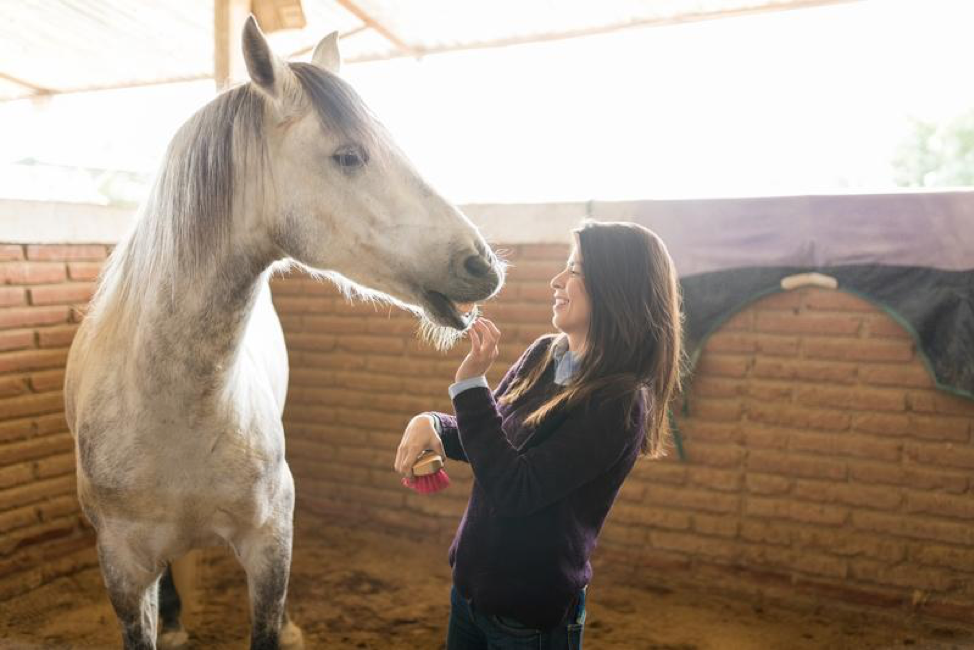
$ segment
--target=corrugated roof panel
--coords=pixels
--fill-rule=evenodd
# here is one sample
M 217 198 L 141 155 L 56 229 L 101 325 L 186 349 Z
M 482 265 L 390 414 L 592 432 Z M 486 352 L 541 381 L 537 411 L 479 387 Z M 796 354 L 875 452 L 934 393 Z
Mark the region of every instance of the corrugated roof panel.
M 15 3 L 0 22 L 0 100 L 26 96 L 38 92 L 66 92 L 211 77 L 213 70 L 214 0 L 35 0 Z M 598 0 L 493 0 L 489 3 L 469 0 L 303 0 L 307 28 L 270 34 L 271 45 L 283 56 L 309 51 L 322 36 L 336 29 L 347 35 L 343 55 L 349 62 L 565 36 L 599 30 L 738 12 L 850 2 L 857 0 Z M 4 75 L 24 81 L 24 86 L 2 80 Z M 362 23 L 375 22 L 369 29 Z

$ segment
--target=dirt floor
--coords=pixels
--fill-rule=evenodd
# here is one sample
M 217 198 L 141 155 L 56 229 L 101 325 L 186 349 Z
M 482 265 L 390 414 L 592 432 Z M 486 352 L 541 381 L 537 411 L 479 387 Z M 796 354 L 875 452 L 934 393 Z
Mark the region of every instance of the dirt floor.
M 450 577 L 443 546 L 353 527 L 328 525 L 303 515 L 299 519 L 290 594 L 292 618 L 303 628 L 307 648 L 356 648 L 381 650 L 442 648 L 447 618 Z M 870 650 L 905 648 L 916 650 L 974 649 L 972 630 L 914 622 L 895 623 L 846 614 L 800 613 L 701 593 L 623 588 L 597 576 L 590 587 L 584 644 L 587 649 L 679 650 Z M 120 647 L 119 631 L 97 571 L 91 570 L 55 582 L 14 601 L 0 603 L 0 648 L 22 650 L 43 648 L 87 649 Z M 216 562 L 201 573 L 205 582 L 198 606 L 187 616 L 192 648 L 234 649 L 247 648 L 248 622 L 245 578 L 232 558 L 221 551 Z

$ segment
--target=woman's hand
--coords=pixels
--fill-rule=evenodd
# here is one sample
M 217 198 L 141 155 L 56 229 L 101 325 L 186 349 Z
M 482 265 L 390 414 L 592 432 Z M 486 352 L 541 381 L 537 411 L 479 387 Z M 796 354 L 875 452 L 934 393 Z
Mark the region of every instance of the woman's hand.
M 412 418 L 405 430 L 398 449 L 395 464 L 395 470 L 406 477 L 412 477 L 412 466 L 424 450 L 431 449 L 442 457 L 446 456 L 440 439 L 436 432 L 432 420 L 433 415 L 421 414 Z
M 468 330 L 471 343 L 471 349 L 456 372 L 455 381 L 457 382 L 474 377 L 485 375 L 498 355 L 498 344 L 501 334 L 495 325 L 490 321 L 484 318 L 478 318 Z

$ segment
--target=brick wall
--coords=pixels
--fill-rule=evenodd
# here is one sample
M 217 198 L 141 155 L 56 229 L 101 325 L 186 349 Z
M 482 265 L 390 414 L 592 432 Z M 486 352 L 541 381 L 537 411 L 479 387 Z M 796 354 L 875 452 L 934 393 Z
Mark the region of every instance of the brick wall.
M 707 342 L 688 390 L 689 416 L 679 416 L 688 460 L 641 461 L 628 481 L 604 531 L 598 555 L 608 565 L 624 566 L 635 581 L 684 581 L 800 600 L 804 595 L 886 607 L 919 607 L 934 615 L 962 618 L 974 612 L 974 450 L 971 446 L 974 403 L 935 390 L 909 335 L 884 313 L 847 293 L 805 288 L 759 300 L 730 320 Z M 299 507 L 424 535 L 451 536 L 466 503 L 471 477 L 468 467 L 453 463 L 448 467 L 455 486 L 431 499 L 401 488 L 391 466 L 403 427 L 411 415 L 424 410 L 451 410 L 446 389 L 464 352 L 463 346 L 443 356 L 414 341 L 414 320 L 390 309 L 347 304 L 330 286 L 296 277 L 274 281 L 275 302 L 283 320 L 291 359 L 291 384 L 285 417 L 290 461 L 298 483 Z M 505 246 L 514 265 L 502 295 L 485 310 L 504 332 L 501 356 L 489 378 L 493 384 L 531 341 L 549 329 L 551 291 L 546 285 L 568 256 L 566 245 Z
M 84 307 L 92 295 L 95 279 L 108 250 L 105 245 L 22 245 L 0 244 L 0 601 L 57 577 L 96 563 L 91 532 L 84 526 L 75 492 L 73 443 L 64 418 L 62 390 L 66 357 Z
M 625 487 L 605 529 L 597 557 L 608 567 L 625 567 L 629 580 L 705 583 L 727 589 L 799 599 L 806 596 L 893 607 L 917 606 L 935 615 L 959 619 L 974 613 L 974 453 L 971 443 L 974 403 L 935 391 L 908 335 L 891 319 L 868 304 L 838 292 L 808 289 L 760 299 L 727 323 L 708 341 L 687 395 L 690 415 L 680 417 L 688 460 L 640 461 Z M 298 484 L 298 508 L 441 540 L 451 536 L 466 502 L 471 476 L 467 466 L 449 465 L 454 487 L 435 497 L 422 497 L 402 488 L 391 467 L 402 429 L 412 414 L 429 409 L 450 410 L 446 389 L 465 349 L 439 354 L 415 340 L 416 321 L 394 309 L 347 304 L 331 286 L 297 275 L 273 281 L 275 302 L 285 328 L 291 363 L 291 381 L 285 418 L 289 459 Z M 0 599 L 96 560 L 74 500 L 73 455 L 62 412 L 60 391 L 67 348 L 105 252 L 105 246 L 0 246 Z M 508 286 L 485 311 L 503 330 L 502 354 L 489 378 L 493 384 L 530 342 L 549 329 L 550 293 L 547 283 L 568 256 L 566 245 L 503 245 L 513 265 Z

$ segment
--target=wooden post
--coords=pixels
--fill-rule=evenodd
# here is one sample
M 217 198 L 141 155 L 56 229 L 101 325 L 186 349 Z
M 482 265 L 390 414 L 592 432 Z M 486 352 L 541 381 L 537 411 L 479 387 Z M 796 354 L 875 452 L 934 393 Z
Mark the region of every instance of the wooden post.
M 244 23 L 250 12 L 250 0 L 214 0 L 214 79 L 217 92 L 221 92 L 234 83 L 245 78 L 245 68 L 240 43 L 240 36 Z

